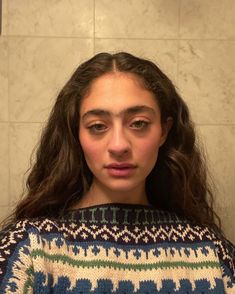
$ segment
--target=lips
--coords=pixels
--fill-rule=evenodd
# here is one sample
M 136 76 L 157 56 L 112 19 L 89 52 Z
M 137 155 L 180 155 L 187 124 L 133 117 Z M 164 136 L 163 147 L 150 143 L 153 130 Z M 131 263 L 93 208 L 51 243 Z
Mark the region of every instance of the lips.
M 113 177 L 123 177 L 121 178 L 129 177 L 133 175 L 137 166 L 132 164 L 126 163 L 120 163 L 122 164 L 117 163 L 113 163 L 106 166 L 109 175 Z
M 117 169 L 121 169 L 134 168 L 137 166 L 132 164 L 127 163 L 123 163 L 119 164 L 120 163 L 113 163 L 106 166 L 106 168 L 108 168 L 113 169 L 111 168 Z

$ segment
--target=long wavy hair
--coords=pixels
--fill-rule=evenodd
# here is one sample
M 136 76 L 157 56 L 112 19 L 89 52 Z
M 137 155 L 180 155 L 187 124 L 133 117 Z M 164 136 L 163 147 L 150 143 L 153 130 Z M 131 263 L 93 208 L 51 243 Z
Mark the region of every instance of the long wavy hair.
M 151 61 L 139 58 L 124 52 L 114 54 L 104 53 L 98 54 L 79 66 L 59 94 L 52 110 L 48 121 L 42 133 L 36 154 L 36 158 L 26 182 L 26 192 L 9 219 L 13 221 L 25 218 L 30 218 L 42 216 L 51 217 L 59 217 L 68 208 L 78 201 L 88 191 L 92 181 L 92 174 L 86 163 L 79 140 L 79 114 L 80 102 L 89 90 L 93 81 L 105 74 L 114 71 L 134 74 L 141 80 L 145 88 L 153 93 L 160 108 L 162 124 L 169 117 L 173 117 L 173 125 L 163 146 L 160 148 L 157 161 L 153 169 L 146 179 L 146 192 L 150 204 L 164 210 L 174 212 L 189 219 L 216 229 L 220 228 L 220 220 L 213 209 L 213 190 L 209 183 L 207 166 L 205 162 L 205 157 L 196 137 L 194 126 L 190 118 L 188 107 L 179 95 L 170 79 Z

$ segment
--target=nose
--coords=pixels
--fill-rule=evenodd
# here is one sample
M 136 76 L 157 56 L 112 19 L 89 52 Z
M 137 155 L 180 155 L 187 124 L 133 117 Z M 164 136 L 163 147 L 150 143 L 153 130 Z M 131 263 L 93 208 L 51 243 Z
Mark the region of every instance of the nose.
M 117 156 L 121 156 L 124 154 L 129 153 L 130 149 L 131 149 L 131 145 L 126 134 L 124 129 L 120 126 L 115 126 L 117 127 L 114 127 L 110 135 L 110 138 L 108 144 L 108 152 L 113 155 Z

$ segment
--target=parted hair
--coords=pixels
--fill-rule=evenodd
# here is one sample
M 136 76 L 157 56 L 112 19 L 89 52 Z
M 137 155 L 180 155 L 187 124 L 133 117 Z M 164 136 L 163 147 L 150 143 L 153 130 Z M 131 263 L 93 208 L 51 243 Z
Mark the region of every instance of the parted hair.
M 180 96 L 172 82 L 159 68 L 156 64 L 151 61 L 137 57 L 125 52 L 120 52 L 115 54 L 105 53 L 99 53 L 79 66 L 60 92 L 43 131 L 37 148 L 36 155 L 26 182 L 26 191 L 8 220 L 14 221 L 25 218 L 30 218 L 42 216 L 53 217 L 59 217 L 64 211 L 82 198 L 91 185 L 93 176 L 86 163 L 79 139 L 79 113 L 80 103 L 84 96 L 88 93 L 93 81 L 105 74 L 115 71 L 134 74 L 146 89 L 153 93 L 161 112 L 161 122 L 164 123 L 169 116 L 173 119 L 173 125 L 164 144 L 160 148 L 157 161 L 153 169 L 146 179 L 146 190 L 149 203 L 162 210 L 174 212 L 193 221 L 204 224 L 216 229 L 220 228 L 220 220 L 213 209 L 213 193 L 204 153 L 196 136 L 194 124 L 191 120 L 187 105 Z

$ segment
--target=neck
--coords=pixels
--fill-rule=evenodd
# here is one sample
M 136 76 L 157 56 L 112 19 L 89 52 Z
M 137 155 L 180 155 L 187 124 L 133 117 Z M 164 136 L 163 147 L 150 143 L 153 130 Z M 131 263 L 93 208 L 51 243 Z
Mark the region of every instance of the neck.
M 82 198 L 73 208 L 82 208 L 97 205 L 112 203 L 134 204 L 149 205 L 149 204 L 145 190 L 145 183 L 133 189 L 123 191 L 117 190 L 110 190 L 103 186 L 95 182 L 93 182 L 89 190 Z

